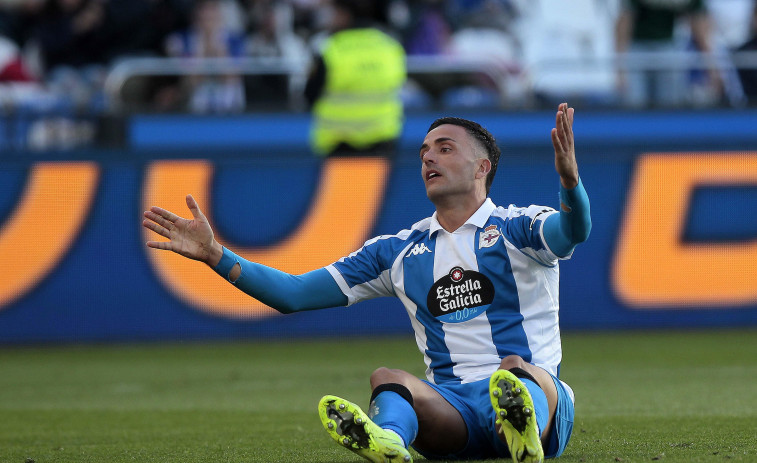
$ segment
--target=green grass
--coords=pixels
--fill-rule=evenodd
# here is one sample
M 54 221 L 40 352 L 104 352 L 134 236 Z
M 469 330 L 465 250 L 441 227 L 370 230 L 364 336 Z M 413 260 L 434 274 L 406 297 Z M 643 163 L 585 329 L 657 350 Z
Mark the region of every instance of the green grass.
M 363 340 L 343 339 L 338 342 L 238 343 L 20 348 L 0 347 L 0 462 L 131 462 L 355 462 L 361 460 L 331 442 L 319 423 L 315 406 L 322 395 L 329 393 L 345 396 L 365 406 L 369 395 L 368 377 L 373 369 L 382 365 L 404 369 L 421 376 L 423 363 L 412 338 Z M 757 330 L 732 331 L 576 334 L 564 335 L 563 379 L 577 392 L 577 414 L 573 438 L 561 462 L 694 462 L 757 461 Z

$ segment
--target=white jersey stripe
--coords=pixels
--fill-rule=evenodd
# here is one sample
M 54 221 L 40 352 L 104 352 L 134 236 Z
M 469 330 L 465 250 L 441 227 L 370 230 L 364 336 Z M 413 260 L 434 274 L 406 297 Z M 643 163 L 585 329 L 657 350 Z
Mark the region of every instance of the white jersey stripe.
M 557 285 L 551 286 L 556 282 L 557 268 L 544 266 L 533 260 L 527 255 L 520 252 L 511 243 L 507 242 L 507 250 L 516 284 L 521 313 L 524 318 L 522 325 L 532 357 L 531 362 L 557 376 L 557 370 L 561 357 L 560 342 L 555 342 L 555 335 L 559 341 L 559 332 L 557 314 L 558 306 L 556 296 L 551 293 L 557 290 Z

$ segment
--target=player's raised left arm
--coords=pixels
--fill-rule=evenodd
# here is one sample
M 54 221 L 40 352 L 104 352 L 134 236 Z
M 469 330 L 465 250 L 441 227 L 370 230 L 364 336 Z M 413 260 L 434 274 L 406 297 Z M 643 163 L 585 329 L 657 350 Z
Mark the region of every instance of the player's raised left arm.
M 578 185 L 579 177 L 575 153 L 574 139 L 572 127 L 573 123 L 574 109 L 569 107 L 567 103 L 561 103 L 558 108 L 555 127 L 550 131 L 555 153 L 555 168 L 560 177 L 561 184 L 564 188 L 569 190 L 574 188 Z
M 550 131 L 555 153 L 555 168 L 560 178 L 560 213 L 551 216 L 546 219 L 544 225 L 544 237 L 551 250 L 558 256 L 569 256 L 577 244 L 583 242 L 588 238 L 591 228 L 590 206 L 588 197 L 579 176 L 576 158 L 573 131 L 573 125 L 574 109 L 569 107 L 567 103 L 561 103 L 558 108 L 555 127 Z

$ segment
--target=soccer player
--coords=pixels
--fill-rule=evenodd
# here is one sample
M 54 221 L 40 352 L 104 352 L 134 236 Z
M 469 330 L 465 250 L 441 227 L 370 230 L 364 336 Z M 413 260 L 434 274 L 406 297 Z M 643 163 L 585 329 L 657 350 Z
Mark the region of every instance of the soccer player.
M 421 172 L 428 196 L 437 209 L 433 215 L 394 235 L 379 236 L 366 242 L 362 248 L 328 266 L 296 277 L 241 258 L 215 241 L 211 227 L 191 195 L 186 200 L 194 219 L 188 220 L 155 206 L 145 213 L 143 225 L 170 241 L 148 241 L 148 247 L 172 251 L 206 263 L 238 288 L 283 313 L 345 305 L 380 296 L 397 296 L 406 308 L 427 367 L 425 380 L 403 371 L 379 367 L 370 377 L 372 393 L 368 413 L 348 400 L 328 395 L 319 402 L 319 414 L 326 431 L 336 442 L 373 462 L 411 462 L 410 445 L 429 459 L 478 459 L 509 456 L 516 462 L 536 462 L 562 454 L 573 430 L 574 397 L 571 388 L 558 378 L 562 353 L 558 322 L 558 260 L 570 257 L 576 245 L 587 239 L 591 226 L 588 198 L 578 175 L 572 128 L 574 111 L 564 102 L 557 108 L 556 125 L 551 132 L 559 181 L 560 211 L 540 206 L 498 208 L 487 198 L 501 153 L 491 134 L 477 123 L 459 118 L 440 118 L 431 125 L 420 147 Z

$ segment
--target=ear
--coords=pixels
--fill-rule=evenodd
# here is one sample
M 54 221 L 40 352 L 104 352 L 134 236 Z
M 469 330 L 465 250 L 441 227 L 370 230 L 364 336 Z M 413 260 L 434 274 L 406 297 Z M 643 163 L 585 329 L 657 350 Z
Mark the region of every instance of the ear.
M 486 177 L 491 170 L 491 161 L 487 158 L 481 158 L 481 162 L 478 169 L 476 173 L 476 178 L 486 178 Z

